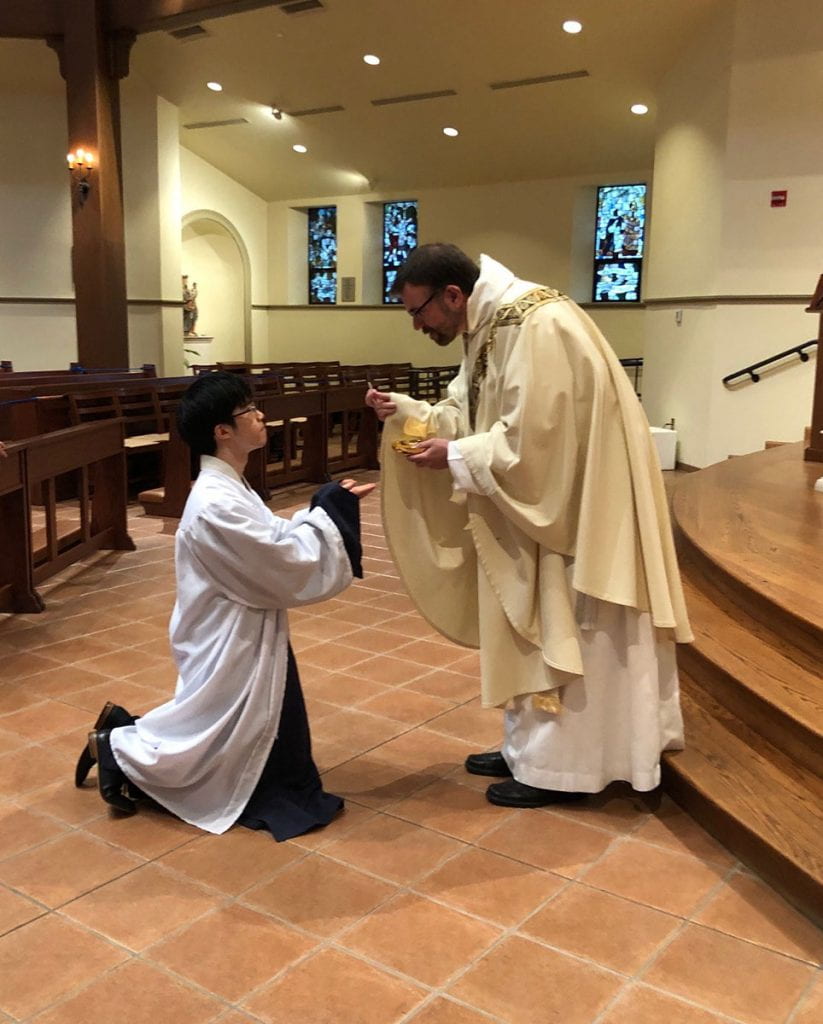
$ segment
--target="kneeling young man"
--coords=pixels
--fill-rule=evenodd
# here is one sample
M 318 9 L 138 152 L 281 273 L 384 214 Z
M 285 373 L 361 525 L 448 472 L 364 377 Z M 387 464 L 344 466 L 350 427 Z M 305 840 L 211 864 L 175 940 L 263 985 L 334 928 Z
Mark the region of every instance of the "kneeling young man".
M 268 443 L 264 415 L 255 407 L 245 381 L 230 373 L 213 373 L 197 378 L 184 395 L 177 414 L 180 434 L 202 462 L 176 534 L 177 598 L 170 624 L 171 644 L 179 672 L 174 698 L 137 719 L 117 705 L 105 705 L 77 765 L 76 782 L 80 786 L 93 763 L 98 761 L 98 783 L 103 800 L 125 812 L 135 811 L 135 796 L 145 794 L 182 819 L 212 833 L 222 833 L 236 823 L 269 831 L 279 841 L 328 823 L 343 806 L 341 798 L 324 792 L 312 757 L 309 728 L 295 660 L 289 643 L 287 609 L 329 599 L 362 575 L 358 500 L 375 488 L 349 480 L 322 486 L 308 508 L 287 520 L 274 515 L 242 477 L 248 454 Z

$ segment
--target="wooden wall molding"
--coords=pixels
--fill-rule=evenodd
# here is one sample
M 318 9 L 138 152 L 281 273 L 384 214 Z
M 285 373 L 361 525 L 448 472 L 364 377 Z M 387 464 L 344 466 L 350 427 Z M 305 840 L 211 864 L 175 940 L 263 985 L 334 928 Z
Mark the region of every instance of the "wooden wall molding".
M 26 297 L 0 296 L 0 305 L 75 305 L 75 299 L 71 297 Z M 131 306 L 155 306 L 173 308 L 182 308 L 182 300 L 157 299 L 153 298 L 143 298 L 139 299 L 127 299 L 127 304 Z
M 681 296 L 646 299 L 644 304 L 646 308 L 722 305 L 758 305 L 765 304 L 808 305 L 810 295 L 717 295 L 695 296 Z

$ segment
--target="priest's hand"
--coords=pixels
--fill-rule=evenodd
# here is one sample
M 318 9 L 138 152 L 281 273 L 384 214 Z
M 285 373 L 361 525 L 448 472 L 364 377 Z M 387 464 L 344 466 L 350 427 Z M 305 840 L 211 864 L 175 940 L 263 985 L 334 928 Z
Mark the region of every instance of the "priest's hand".
M 442 470 L 448 468 L 448 440 L 443 438 L 429 438 L 419 442 L 413 453 L 406 456 L 409 461 L 422 468 Z
M 373 408 L 378 418 L 383 421 L 396 412 L 397 407 L 395 403 L 391 401 L 390 394 L 381 392 L 370 386 L 365 395 L 365 404 Z
M 340 481 L 340 486 L 349 491 L 357 497 L 362 499 L 372 493 L 376 486 L 375 483 L 362 484 L 358 485 L 354 479 L 348 478 Z

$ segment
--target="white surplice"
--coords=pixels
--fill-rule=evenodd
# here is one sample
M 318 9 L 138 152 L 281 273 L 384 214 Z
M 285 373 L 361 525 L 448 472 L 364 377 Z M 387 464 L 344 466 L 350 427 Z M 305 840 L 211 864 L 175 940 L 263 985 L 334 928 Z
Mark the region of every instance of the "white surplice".
M 351 564 L 339 531 L 323 508 L 301 511 L 289 521 L 274 515 L 227 462 L 206 455 L 188 500 L 176 536 L 177 599 L 170 625 L 171 642 L 179 673 L 174 697 L 127 727 L 112 731 L 111 746 L 116 760 L 130 781 L 178 817 L 207 831 L 222 834 L 237 820 L 253 791 L 277 735 L 286 679 L 288 640 L 287 609 L 327 599 L 341 591 L 352 582 Z

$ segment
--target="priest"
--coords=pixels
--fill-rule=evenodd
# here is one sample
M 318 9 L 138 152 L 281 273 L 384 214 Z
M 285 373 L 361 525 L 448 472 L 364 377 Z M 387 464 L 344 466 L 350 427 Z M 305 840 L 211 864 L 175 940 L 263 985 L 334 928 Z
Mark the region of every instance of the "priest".
M 662 478 L 646 419 L 620 363 L 592 320 L 570 298 L 551 288 L 523 280 L 486 255 L 478 265 L 453 244 L 419 246 L 399 270 L 393 286 L 415 327 L 441 346 L 462 337 L 463 363 L 444 400 L 434 405 L 370 388 L 365 399 L 383 422 L 383 510 L 388 543 L 409 592 L 424 616 L 448 639 L 480 650 L 482 705 L 504 710 L 502 749 L 468 756 L 467 771 L 505 780 L 489 785 L 487 799 L 503 806 L 536 807 L 600 791 L 614 780 L 626 780 L 639 792 L 659 785 L 661 752 L 684 744 L 674 643 L 691 639 L 673 544 Z
M 76 781 L 80 785 L 92 764 L 98 761 L 98 784 L 104 800 L 123 811 L 134 812 L 136 795 L 146 795 L 184 820 L 212 833 L 222 833 L 236 823 L 268 831 L 280 841 L 328 823 L 343 806 L 341 798 L 324 792 L 312 757 L 309 728 L 295 660 L 289 643 L 287 609 L 325 600 L 339 593 L 362 573 L 358 501 L 375 487 L 350 480 L 323 485 L 308 508 L 288 520 L 275 516 L 242 478 L 248 455 L 268 442 L 265 422 L 241 376 L 215 372 L 196 379 L 182 398 L 177 417 L 181 435 L 200 459 L 201 467 L 186 504 L 176 537 L 177 598 L 170 625 L 171 643 L 179 674 L 174 697 L 137 720 L 115 704 L 104 707 L 78 766 Z

